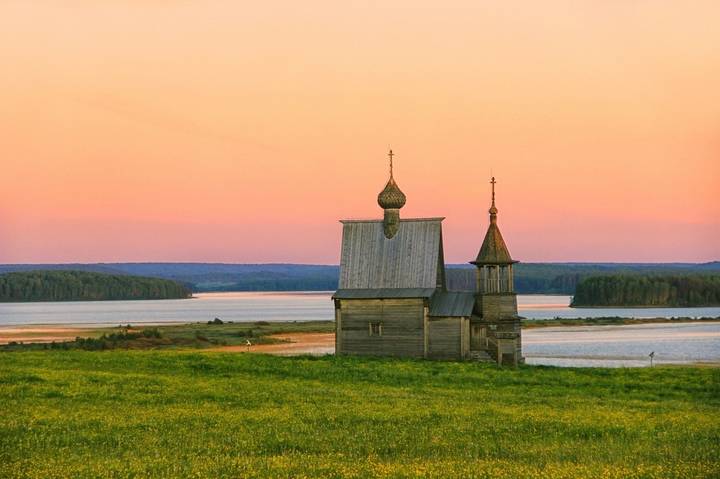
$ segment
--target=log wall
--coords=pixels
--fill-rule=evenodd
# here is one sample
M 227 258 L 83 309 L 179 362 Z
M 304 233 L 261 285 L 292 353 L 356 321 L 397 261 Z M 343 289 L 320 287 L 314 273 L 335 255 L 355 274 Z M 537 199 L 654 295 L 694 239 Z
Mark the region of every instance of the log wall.
M 426 309 L 423 298 L 409 298 L 407 299 L 349 299 L 337 300 L 341 321 L 338 327 L 337 353 L 342 354 L 413 357 L 422 358 L 425 353 L 425 343 L 424 324 Z M 380 323 L 382 332 L 378 335 L 371 333 L 371 323 Z
M 429 346 L 428 351 L 428 358 L 435 359 L 458 360 L 464 357 L 468 348 L 464 344 L 469 333 L 468 326 L 469 322 L 466 318 L 456 317 L 434 317 L 429 320 L 428 325 Z

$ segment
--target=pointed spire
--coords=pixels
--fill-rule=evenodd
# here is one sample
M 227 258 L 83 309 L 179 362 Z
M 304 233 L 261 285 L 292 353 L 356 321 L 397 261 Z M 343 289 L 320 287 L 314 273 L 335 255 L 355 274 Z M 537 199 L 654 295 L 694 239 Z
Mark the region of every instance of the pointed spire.
M 496 181 L 494 176 L 493 175 L 490 182 L 492 186 L 492 200 L 491 207 L 489 210 L 491 223 L 495 223 L 497 220 L 497 213 L 498 211 L 495 204 L 495 187 Z
M 490 182 L 492 190 L 490 213 L 490 224 L 487 231 L 482 245 L 476 259 L 472 264 L 480 265 L 495 264 L 507 264 L 516 263 L 512 259 L 498 227 L 497 222 L 497 215 L 498 211 L 495 205 L 495 187 L 496 181 L 494 175 Z

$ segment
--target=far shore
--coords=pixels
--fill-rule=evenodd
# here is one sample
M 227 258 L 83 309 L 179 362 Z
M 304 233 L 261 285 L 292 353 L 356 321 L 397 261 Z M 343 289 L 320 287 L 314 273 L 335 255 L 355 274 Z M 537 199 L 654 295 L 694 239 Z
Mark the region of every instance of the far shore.
M 78 337 L 85 338 L 94 338 L 121 330 L 126 325 L 101 326 L 103 327 L 66 324 L 30 324 L 28 325 L 0 325 L 0 345 L 6 345 L 10 343 L 46 343 L 72 341 Z M 274 341 L 270 344 L 252 344 L 251 351 L 285 354 L 289 353 L 302 354 L 315 352 L 317 348 L 326 349 L 330 343 L 334 343 L 334 333 L 326 332 L 332 329 L 333 321 L 314 321 L 315 324 L 323 325 L 320 331 L 299 332 L 272 334 L 266 336 Z M 523 329 L 529 329 L 555 327 L 603 326 L 662 323 L 675 323 L 720 322 L 720 317 L 710 318 L 633 318 L 608 317 L 604 318 L 580 318 L 570 319 L 564 318 L 533 320 L 522 320 Z M 132 324 L 133 331 L 151 328 L 163 329 L 181 326 L 203 325 L 206 323 L 174 323 L 152 324 Z M 244 344 L 209 348 L 213 350 L 244 351 L 248 349 Z M 290 345 L 297 342 L 304 344 L 313 351 Z M 252 322 L 237 322 L 228 324 L 245 325 L 252 325 Z M 284 322 L 272 323 L 261 323 L 282 326 Z M 291 324 L 303 324 L 302 320 Z

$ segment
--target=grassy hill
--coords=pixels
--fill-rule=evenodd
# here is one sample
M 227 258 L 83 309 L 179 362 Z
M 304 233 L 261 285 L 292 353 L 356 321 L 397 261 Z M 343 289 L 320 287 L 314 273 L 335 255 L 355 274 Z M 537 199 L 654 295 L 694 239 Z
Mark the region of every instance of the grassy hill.
M 194 477 L 283 477 L 576 478 L 712 478 L 720 476 L 720 370 L 711 368 L 567 369 L 525 366 L 513 371 L 479 364 L 348 358 L 284 358 L 261 355 L 167 351 L 56 351 L 0 353 L 0 397 L 5 413 L 0 416 L 0 478 Z

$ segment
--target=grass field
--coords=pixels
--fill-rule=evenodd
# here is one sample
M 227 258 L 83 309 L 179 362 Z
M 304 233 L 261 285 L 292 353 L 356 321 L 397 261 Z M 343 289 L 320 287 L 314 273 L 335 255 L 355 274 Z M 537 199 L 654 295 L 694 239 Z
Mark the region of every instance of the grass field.
M 659 478 L 720 476 L 720 370 L 715 368 L 570 369 L 525 366 L 515 370 L 480 364 L 326 357 L 316 358 L 169 350 L 93 352 L 74 350 L 0 352 L 0 478 L 166 477 L 489 477 L 512 478 L 535 477 Z

